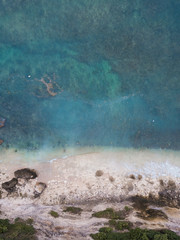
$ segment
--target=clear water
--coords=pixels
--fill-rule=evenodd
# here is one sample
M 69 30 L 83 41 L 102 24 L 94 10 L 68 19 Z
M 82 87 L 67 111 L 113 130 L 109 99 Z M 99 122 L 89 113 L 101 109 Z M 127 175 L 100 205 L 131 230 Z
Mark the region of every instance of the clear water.
M 180 7 L 179 0 L 87 0 L 37 0 L 0 0 L 0 116 L 6 119 L 5 127 L 0 128 L 0 139 L 5 140 L 0 148 L 12 148 L 32 150 L 46 146 L 58 148 L 103 146 L 143 148 L 157 148 L 180 149 L 180 82 L 179 78 L 180 74 L 180 27 L 179 23 Z

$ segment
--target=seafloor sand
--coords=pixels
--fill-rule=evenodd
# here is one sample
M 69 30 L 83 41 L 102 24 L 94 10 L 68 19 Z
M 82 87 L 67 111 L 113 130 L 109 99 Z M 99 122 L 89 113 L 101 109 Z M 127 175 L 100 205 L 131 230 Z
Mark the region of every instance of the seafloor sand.
M 2 189 L 1 209 L 6 212 L 4 216 L 13 217 L 17 217 L 23 212 L 25 218 L 32 216 L 35 220 L 35 227 L 42 225 L 45 231 L 52 228 L 59 227 L 64 233 L 69 232 L 68 238 L 64 235 L 59 238 L 56 230 L 50 239 L 77 239 L 88 239 L 88 234 L 97 230 L 98 222 L 101 226 L 103 221 L 95 220 L 90 217 L 94 210 L 105 209 L 106 206 L 122 207 L 129 196 L 138 195 L 148 196 L 150 193 L 156 196 L 161 188 L 160 180 L 162 179 L 166 185 L 170 179 L 174 181 L 178 189 L 180 186 L 180 152 L 160 150 L 145 150 L 123 149 L 106 149 L 100 148 L 92 149 L 84 148 L 76 151 L 70 149 L 65 151 L 50 151 L 44 150 L 37 152 L 17 152 L 10 150 L 3 152 L 0 157 L 1 162 L 0 165 L 1 169 L 0 178 L 1 183 L 10 180 L 13 176 L 13 171 L 25 167 L 30 167 L 36 169 L 38 173 L 38 178 L 30 180 L 27 182 L 23 181 L 19 182 L 16 192 L 9 194 Z M 180 234 L 180 214 L 179 210 L 170 210 L 166 208 L 165 210 L 169 217 L 168 221 L 158 222 L 160 221 L 147 222 L 142 226 L 146 227 L 167 227 L 175 231 Z M 82 215 L 75 218 L 66 214 L 62 213 L 63 206 L 71 204 L 75 205 L 82 206 L 85 211 Z M 39 198 L 34 198 L 34 190 L 38 181 L 47 183 L 47 187 Z M 61 212 L 60 218 L 55 220 L 48 215 L 48 211 L 52 208 Z M 134 222 L 140 221 L 133 215 L 129 219 Z M 47 239 L 42 230 L 40 239 Z M 101 170 L 100 174 L 96 175 L 97 170 Z

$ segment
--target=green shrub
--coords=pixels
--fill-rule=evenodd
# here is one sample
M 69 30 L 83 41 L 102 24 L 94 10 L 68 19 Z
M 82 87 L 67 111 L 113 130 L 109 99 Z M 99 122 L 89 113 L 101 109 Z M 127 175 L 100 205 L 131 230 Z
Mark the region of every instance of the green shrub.
M 110 226 L 115 228 L 117 230 L 123 230 L 128 229 L 129 230 L 133 225 L 133 224 L 127 221 L 120 221 L 110 220 L 109 223 Z
M 69 212 L 75 214 L 81 214 L 82 210 L 81 208 L 75 207 L 68 207 L 62 212 Z
M 167 234 L 157 234 L 155 235 L 153 240 L 168 240 Z
M 131 211 L 132 208 L 127 206 L 126 207 L 125 205 L 124 210 L 128 212 Z
M 111 230 L 113 229 L 106 227 L 108 228 L 101 228 L 99 231 L 99 233 L 89 235 L 95 240 L 180 240 L 180 237 L 176 235 L 177 234 L 169 230 L 150 230 L 137 228 L 135 229 L 131 229 L 127 232 L 115 232 Z M 117 221 L 112 220 L 112 221 L 116 222 Z
M 112 228 L 108 227 L 102 227 L 104 228 L 100 228 L 99 231 L 100 232 L 106 233 L 110 233 L 114 230 Z
M 107 208 L 106 210 L 97 212 L 92 214 L 93 217 L 101 218 L 114 219 L 121 219 L 121 220 L 125 218 L 125 215 L 123 210 L 121 211 L 115 211 L 115 210 L 111 208 Z
M 17 218 L 14 223 L 10 224 L 8 219 L 0 219 L 0 239 L 6 240 L 4 239 L 11 240 L 35 240 L 37 239 L 35 235 L 36 231 L 35 231 L 34 227 L 28 224 L 27 223 L 27 222 L 19 218 Z
M 56 218 L 60 217 L 58 216 L 60 215 L 56 212 L 52 210 L 48 213 L 53 217 Z

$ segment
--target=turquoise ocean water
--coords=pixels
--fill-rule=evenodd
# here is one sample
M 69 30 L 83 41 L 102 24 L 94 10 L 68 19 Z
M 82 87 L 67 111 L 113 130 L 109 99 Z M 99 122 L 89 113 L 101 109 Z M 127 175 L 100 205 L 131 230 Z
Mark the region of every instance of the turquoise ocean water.
M 119 147 L 180 149 L 180 54 L 180 27 L 179 23 L 180 11 L 180 0 L 174 0 L 51 0 L 0 0 L 0 117 L 6 119 L 5 126 L 0 129 L 0 138 L 4 141 L 0 148 L 11 148 L 35 150 L 45 146 L 63 148 L 81 146 L 108 146 Z

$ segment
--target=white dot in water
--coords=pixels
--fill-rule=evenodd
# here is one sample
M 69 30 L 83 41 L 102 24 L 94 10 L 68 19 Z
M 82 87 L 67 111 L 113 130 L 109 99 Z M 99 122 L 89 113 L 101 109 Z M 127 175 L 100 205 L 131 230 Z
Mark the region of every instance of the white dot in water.
M 152 122 L 155 122 L 155 120 L 152 120 Z
M 32 75 L 28 75 L 28 78 L 32 77 L 30 76 Z

